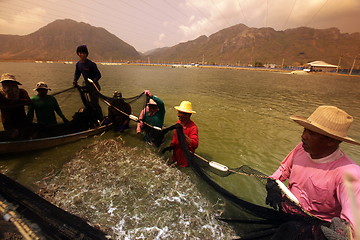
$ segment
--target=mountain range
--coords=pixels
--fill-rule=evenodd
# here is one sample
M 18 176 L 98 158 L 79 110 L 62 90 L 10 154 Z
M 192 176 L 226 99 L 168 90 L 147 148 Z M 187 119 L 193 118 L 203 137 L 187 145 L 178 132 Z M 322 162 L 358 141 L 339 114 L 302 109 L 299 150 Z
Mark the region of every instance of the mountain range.
M 37 31 L 28 35 L 23 36 L 11 35 L 0 35 L 0 59 L 5 60 L 43 60 L 68 61 L 78 59 L 76 55 L 76 47 L 85 43 L 89 48 L 91 59 L 98 61 L 111 61 L 112 59 L 118 61 L 125 61 L 139 59 L 140 55 L 135 48 L 120 39 L 103 28 L 95 27 L 82 22 L 78 22 L 68 19 L 63 20 L 57 20 L 41 28 Z
M 302 27 L 281 31 L 277 31 L 271 28 L 250 28 L 243 24 L 239 24 L 219 31 L 209 36 L 202 36 L 187 42 L 183 42 L 171 47 L 155 49 L 145 53 L 139 53 L 134 47 L 102 28 L 94 27 L 88 24 L 67 19 L 55 21 L 33 33 L 24 36 L 0 34 L 0 60 L 43 60 L 66 61 L 77 59 L 75 50 L 78 45 L 87 44 L 91 50 L 91 59 L 95 61 L 146 61 L 166 63 L 191 63 L 252 65 L 258 63 L 265 63 L 281 65 L 294 65 L 299 66 L 311 61 L 322 60 L 335 65 L 339 63 L 344 68 L 350 68 L 355 58 L 360 52 L 360 33 L 341 33 L 337 28 L 317 29 Z

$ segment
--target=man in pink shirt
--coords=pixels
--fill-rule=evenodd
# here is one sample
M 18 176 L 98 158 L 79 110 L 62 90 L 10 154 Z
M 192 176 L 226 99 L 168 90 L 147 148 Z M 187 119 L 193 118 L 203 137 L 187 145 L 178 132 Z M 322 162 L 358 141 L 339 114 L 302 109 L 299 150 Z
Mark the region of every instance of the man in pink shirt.
M 345 185 L 344 178 L 345 174 L 349 174 L 355 179 L 353 186 L 355 198 L 355 202 L 360 206 L 360 167 L 343 152 L 338 148 L 342 141 L 353 144 L 360 145 L 360 143 L 352 139 L 347 136 L 348 130 L 353 120 L 351 116 L 339 108 L 332 106 L 320 106 L 307 118 L 296 116 L 289 117 L 304 128 L 301 138 L 302 142 L 295 147 L 282 162 L 280 166 L 270 178 L 282 181 L 288 180 L 288 188 L 298 200 L 302 209 L 309 213 L 322 219 L 327 222 L 331 222 L 338 218 L 342 219 L 354 229 L 355 223 L 360 224 L 355 222 L 357 212 L 351 207 L 351 201 L 348 190 Z M 269 182 L 267 188 L 268 192 L 267 203 L 274 207 L 282 207 L 285 212 L 296 214 L 304 214 L 287 200 L 283 201 L 279 197 L 274 196 L 274 192 L 271 192 L 271 182 Z M 323 230 L 328 239 L 327 233 Z M 280 199 L 281 203 L 276 201 Z

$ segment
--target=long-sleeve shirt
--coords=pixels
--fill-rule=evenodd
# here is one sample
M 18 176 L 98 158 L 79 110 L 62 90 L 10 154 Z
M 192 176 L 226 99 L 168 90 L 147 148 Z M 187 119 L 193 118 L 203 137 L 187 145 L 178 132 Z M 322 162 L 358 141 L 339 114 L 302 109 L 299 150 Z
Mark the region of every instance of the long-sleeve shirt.
M 85 62 L 78 61 L 76 64 L 76 67 L 74 77 L 74 81 L 76 81 L 80 78 L 81 74 L 82 74 L 86 84 L 89 77 L 97 86 L 99 81 L 101 77 L 101 74 L 97 67 L 97 66 L 95 63 L 88 59 L 87 58 Z
M 310 213 L 323 219 L 330 222 L 333 217 L 339 217 L 354 225 L 354 214 L 360 214 L 354 212 L 351 208 L 351 204 L 344 181 L 344 173 L 350 173 L 356 180 L 353 184 L 355 192 L 354 193 L 358 206 L 360 206 L 360 166 L 358 165 L 339 149 L 329 156 L 321 159 L 312 159 L 310 155 L 305 151 L 300 143 L 294 148 L 282 162 L 280 168 L 270 177 L 284 181 L 288 179 L 288 187 L 299 201 L 302 208 Z M 294 211 L 292 207 L 285 202 L 283 205 L 284 210 L 288 212 Z
M 1 115 L 1 119 L 5 130 L 16 129 L 26 127 L 25 125 L 29 123 L 27 120 L 25 111 L 24 104 L 29 104 L 30 102 L 30 98 L 26 90 L 20 88 L 19 91 L 19 95 L 17 99 L 8 99 L 4 91 L 0 90 L 0 97 Z
M 174 133 L 170 146 L 174 147 L 173 148 L 173 151 L 172 160 L 177 162 L 178 166 L 181 167 L 187 167 L 189 164 L 183 151 L 180 145 L 176 131 L 174 131 Z M 195 152 L 195 150 L 198 146 L 199 142 L 198 132 L 198 128 L 194 122 L 190 120 L 186 125 L 183 125 L 183 130 L 185 135 L 189 137 L 191 139 L 191 143 L 188 145 L 189 149 L 191 152 Z M 179 119 L 176 123 L 181 123 Z
M 148 123 L 149 125 L 158 127 L 162 128 L 163 124 L 164 124 L 165 110 L 164 102 L 159 98 L 153 95 L 150 98 L 154 100 L 157 103 L 158 111 L 157 111 L 153 114 L 150 113 L 147 107 L 141 111 L 139 118 L 143 120 L 141 121 Z M 141 122 L 137 124 L 137 133 L 138 131 L 139 133 L 144 126 L 145 125 Z
M 62 112 L 56 99 L 54 96 L 48 95 L 41 97 L 37 95 L 31 97 L 32 103 L 28 108 L 28 111 L 27 115 L 29 120 L 32 121 L 34 117 L 34 112 L 35 110 L 37 121 L 37 123 L 47 125 L 57 124 L 56 116 L 55 115 L 55 111 L 62 119 L 66 119 Z

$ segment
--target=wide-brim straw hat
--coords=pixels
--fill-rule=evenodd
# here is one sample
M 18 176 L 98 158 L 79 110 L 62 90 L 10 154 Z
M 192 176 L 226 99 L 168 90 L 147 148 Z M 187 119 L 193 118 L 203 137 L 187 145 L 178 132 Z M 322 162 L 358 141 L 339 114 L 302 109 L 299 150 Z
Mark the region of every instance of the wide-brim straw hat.
M 353 121 L 353 117 L 344 111 L 334 106 L 320 106 L 307 118 L 300 116 L 291 116 L 290 118 L 300 125 L 307 129 L 320 134 L 342 141 L 358 145 L 360 145 L 360 143 L 352 138 L 348 137 L 348 131 Z
M 39 82 L 35 85 L 37 86 L 32 90 L 36 90 L 35 91 L 39 89 L 43 89 L 50 90 L 52 89 L 48 88 L 47 84 L 44 82 Z
M 180 105 L 181 106 L 175 106 L 174 108 L 179 111 L 181 112 L 188 113 L 196 113 L 196 112 L 192 110 L 192 103 L 188 101 L 182 101 Z
M 14 75 L 9 73 L 5 73 L 1 75 L 1 78 L 0 83 L 7 81 L 11 81 L 15 82 L 19 85 L 23 85 L 18 81 L 17 81 Z

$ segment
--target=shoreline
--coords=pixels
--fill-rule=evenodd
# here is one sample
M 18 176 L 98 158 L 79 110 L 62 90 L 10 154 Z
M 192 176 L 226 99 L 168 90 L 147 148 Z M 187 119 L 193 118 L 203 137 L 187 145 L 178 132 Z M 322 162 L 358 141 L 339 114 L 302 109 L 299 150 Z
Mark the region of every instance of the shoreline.
M 293 68 L 293 69 L 268 68 L 260 67 L 253 67 L 235 66 L 213 65 L 195 65 L 187 64 L 155 63 L 140 63 L 132 62 L 126 61 L 128 62 L 96 62 L 97 64 L 105 66 L 120 66 L 124 65 L 139 66 L 150 66 L 161 67 L 184 68 L 196 68 L 215 69 L 238 70 L 260 71 L 277 72 L 292 74 L 297 75 L 324 75 L 333 76 L 356 77 L 360 78 L 360 75 L 352 74 L 353 75 L 330 72 L 302 72 L 302 70 Z M 76 61 L 73 62 L 69 61 L 46 61 L 24 60 L 0 60 L 0 63 L 27 63 L 50 64 L 76 64 Z M 300 71 L 297 73 L 295 72 Z

